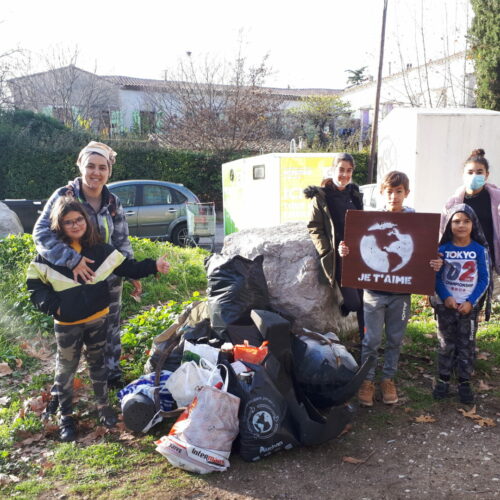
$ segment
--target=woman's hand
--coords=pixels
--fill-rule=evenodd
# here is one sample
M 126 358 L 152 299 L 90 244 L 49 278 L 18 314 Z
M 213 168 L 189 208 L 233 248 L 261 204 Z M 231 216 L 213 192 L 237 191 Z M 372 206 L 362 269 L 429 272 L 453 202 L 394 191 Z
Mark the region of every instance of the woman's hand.
M 445 307 L 452 309 L 458 309 L 458 304 L 457 304 L 455 299 L 451 296 L 449 297 L 447 297 L 444 302 Z
M 349 247 L 344 243 L 346 242 L 342 241 L 339 244 L 338 251 L 340 256 L 343 257 L 347 256 L 349 253 Z
M 163 274 L 167 274 L 169 272 L 170 266 L 169 262 L 166 259 L 166 255 L 163 256 L 157 259 L 156 263 L 157 269 L 157 271 Z
M 440 253 L 439 252 L 439 256 L 437 259 L 433 259 L 429 261 L 430 266 L 435 272 L 439 272 L 444 262 L 442 258 L 444 254 Z
M 469 314 L 472 310 L 472 304 L 468 301 L 466 301 L 464 302 L 458 306 L 458 312 L 463 315 L 465 315 Z
M 74 281 L 77 282 L 79 277 L 86 283 L 92 281 L 95 276 L 94 272 L 86 263 L 94 263 L 94 260 L 88 258 L 83 256 L 78 265 L 73 268 L 73 273 Z

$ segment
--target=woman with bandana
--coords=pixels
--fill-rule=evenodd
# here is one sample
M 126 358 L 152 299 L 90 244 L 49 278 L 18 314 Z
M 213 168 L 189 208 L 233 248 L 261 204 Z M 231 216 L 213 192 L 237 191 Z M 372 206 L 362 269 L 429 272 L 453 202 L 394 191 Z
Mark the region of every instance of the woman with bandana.
M 61 240 L 51 228 L 50 213 L 56 201 L 63 196 L 72 196 L 82 203 L 91 221 L 104 241 L 129 259 L 133 258 L 133 251 L 130 243 L 128 226 L 122 205 L 118 197 L 110 192 L 106 185 L 112 173 L 112 167 L 115 162 L 116 152 L 103 143 L 92 141 L 80 151 L 76 164 L 81 175 L 65 186 L 58 189 L 51 195 L 34 227 L 33 237 L 38 253 L 53 265 L 69 267 L 76 282 L 79 278 L 85 282 L 90 282 L 95 274 L 89 266 L 93 261 L 83 256 Z M 107 340 L 105 353 L 109 387 L 120 387 L 122 383 L 119 361 L 121 353 L 120 330 L 120 318 L 122 287 L 122 278 L 111 274 L 109 281 L 111 300 L 108 324 Z M 57 397 L 49 402 L 47 413 L 52 414 L 56 413 L 58 406 Z M 140 293 L 141 286 L 139 281 L 134 281 L 135 293 Z

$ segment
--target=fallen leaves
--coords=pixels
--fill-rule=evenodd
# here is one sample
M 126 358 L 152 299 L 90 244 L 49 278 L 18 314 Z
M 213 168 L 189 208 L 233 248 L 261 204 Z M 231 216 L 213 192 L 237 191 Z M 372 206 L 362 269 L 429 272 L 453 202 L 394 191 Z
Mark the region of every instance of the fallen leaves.
M 478 425 L 482 427 L 495 427 L 496 425 L 495 421 L 491 418 L 483 417 L 476 412 L 476 406 L 475 404 L 471 410 L 467 411 L 461 408 L 457 410 L 463 415 L 463 416 L 472 420 Z
M 347 456 L 343 456 L 342 458 L 342 462 L 353 464 L 360 464 L 365 462 L 365 460 L 356 458 L 354 457 Z
M 102 426 L 97 426 L 94 431 L 90 433 L 85 436 L 78 439 L 78 442 L 84 444 L 88 445 L 99 439 L 107 433 L 108 431 L 109 430 Z
M 492 389 L 492 387 L 482 380 L 479 380 L 478 391 L 488 391 Z
M 338 437 L 342 436 L 348 433 L 352 430 L 353 427 L 352 424 L 347 424 L 339 435 Z
M 47 361 L 53 357 L 53 353 L 50 350 L 43 346 L 39 347 L 33 345 L 26 342 L 24 342 L 19 345 L 29 356 L 39 359 L 43 361 Z
M 13 372 L 11 368 L 9 367 L 8 363 L 3 362 L 1 363 L 0 364 L 0 377 L 1 377 L 12 374 Z
M 1 397 L 0 398 L 0 407 L 5 406 L 11 401 L 11 398 L 8 396 L 3 396 Z
M 417 417 L 415 417 L 415 422 L 422 423 L 431 423 L 436 422 L 436 419 L 433 417 L 429 415 L 421 415 Z
M 488 360 L 489 356 L 490 358 L 491 353 L 487 352 L 481 352 L 477 354 L 476 359 L 481 360 Z
M 357 466 L 353 469 L 355 473 L 361 466 L 362 465 L 368 462 L 368 461 L 374 454 L 376 450 L 372 450 L 365 459 L 361 459 L 353 457 L 347 456 L 343 456 L 342 458 L 342 462 L 352 464 Z
M 16 483 L 20 482 L 20 480 L 17 476 L 13 475 L 10 475 L 1 473 L 0 476 L 0 486 L 2 486 L 6 485 L 10 483 Z
M 25 410 L 30 410 L 39 416 L 42 414 L 45 409 L 47 405 L 45 399 L 43 395 L 40 395 L 40 396 L 29 399 L 24 402 L 23 406 Z

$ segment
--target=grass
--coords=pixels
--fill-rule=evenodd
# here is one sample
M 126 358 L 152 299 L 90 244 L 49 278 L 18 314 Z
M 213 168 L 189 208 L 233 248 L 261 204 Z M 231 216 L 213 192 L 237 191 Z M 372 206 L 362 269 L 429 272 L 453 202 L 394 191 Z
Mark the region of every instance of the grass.
M 0 473 L 17 475 L 21 482 L 0 487 L 0 495 L 31 499 L 46 495 L 54 489 L 54 496 L 63 494 L 71 498 L 114 498 L 147 497 L 158 494 L 159 489 L 174 496 L 182 496 L 183 491 L 201 483 L 198 478 L 170 466 L 166 460 L 154 450 L 154 435 L 147 435 L 130 443 L 118 441 L 116 434 L 107 435 L 90 445 L 66 444 L 48 440 L 43 443 L 50 465 L 45 469 L 35 460 L 22 461 L 17 458 L 15 445 L 20 436 L 41 431 L 40 420 L 33 412 L 23 410 L 23 403 L 48 387 L 52 380 L 52 374 L 38 374 L 39 362 L 29 357 L 19 346 L 19 339 L 30 341 L 40 333 L 52 336 L 50 321 L 44 315 L 37 315 L 28 301 L 20 279 L 34 249 L 25 237 L 20 241 L 15 239 L 0 247 L 0 268 L 7 280 L 0 282 L 1 312 L 9 312 L 7 321 L 0 322 L 0 361 L 7 361 L 14 370 L 18 358 L 24 365 L 11 376 L 0 378 L 0 395 L 8 394 L 10 400 L 0 410 Z M 206 279 L 202 261 L 208 253 L 200 249 L 180 249 L 167 244 L 135 239 L 131 241 L 138 259 L 166 254 L 172 266 L 172 272 L 158 279 L 153 277 L 142 280 L 144 291 L 142 303 L 138 304 L 129 297 L 130 284 L 125 285 L 123 317 L 129 319 L 124 326 L 125 374 L 128 380 L 140 374 L 152 337 L 169 325 L 186 300 L 198 300 L 191 295 L 206 288 Z M 436 328 L 432 310 L 423 297 L 413 296 L 411 317 L 403 347 L 398 384 L 407 400 L 404 405 L 393 407 L 377 406 L 360 414 L 361 428 L 375 430 L 390 426 L 395 427 L 406 418 L 403 406 L 420 413 L 434 405 L 426 376 L 435 371 L 434 359 L 437 345 Z M 486 359 L 477 359 L 476 370 L 480 376 L 493 375 L 500 364 L 500 305 L 496 305 L 492 321 L 480 326 L 477 337 L 478 351 L 487 353 Z M 279 456 L 255 465 L 272 471 L 273 461 L 280 461 Z M 89 403 L 83 398 L 77 406 L 88 412 Z M 113 405 L 118 406 L 115 390 L 110 396 Z M 496 390 L 490 393 L 500 398 L 500 391 Z

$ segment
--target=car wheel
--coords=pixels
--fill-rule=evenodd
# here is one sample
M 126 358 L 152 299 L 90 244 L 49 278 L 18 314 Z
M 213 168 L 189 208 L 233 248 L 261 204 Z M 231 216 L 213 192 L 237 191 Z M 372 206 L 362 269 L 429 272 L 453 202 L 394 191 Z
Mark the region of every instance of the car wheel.
M 192 243 L 192 238 L 188 234 L 187 224 L 178 224 L 173 230 L 171 235 L 171 239 L 172 243 L 178 246 L 185 247 L 192 246 L 193 242 Z

